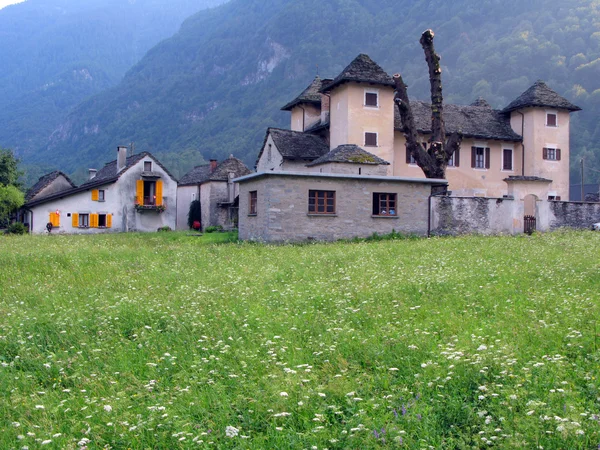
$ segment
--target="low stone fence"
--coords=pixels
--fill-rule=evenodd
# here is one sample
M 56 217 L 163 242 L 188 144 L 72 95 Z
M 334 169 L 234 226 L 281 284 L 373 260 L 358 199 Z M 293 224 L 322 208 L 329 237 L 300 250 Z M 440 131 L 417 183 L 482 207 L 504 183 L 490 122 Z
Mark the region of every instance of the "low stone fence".
M 516 234 L 524 232 L 524 201 L 509 198 L 463 197 L 434 196 L 431 198 L 430 221 L 430 234 L 435 235 L 456 235 L 473 233 L 480 234 Z M 592 223 L 600 222 L 600 203 L 537 200 L 535 208 L 536 226 L 537 231 L 547 231 L 563 227 L 567 227 L 583 229 L 590 228 Z
M 550 228 L 554 229 L 562 227 L 583 228 L 590 228 L 592 223 L 600 222 L 600 203 L 584 202 L 574 202 L 552 201 L 550 203 L 551 218 L 550 221 Z

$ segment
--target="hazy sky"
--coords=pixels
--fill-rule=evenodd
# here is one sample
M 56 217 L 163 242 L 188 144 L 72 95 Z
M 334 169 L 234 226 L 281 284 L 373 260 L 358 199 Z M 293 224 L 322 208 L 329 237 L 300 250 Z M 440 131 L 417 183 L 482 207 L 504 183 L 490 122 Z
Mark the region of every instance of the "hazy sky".
M 0 0 L 0 9 L 1 9 L 6 6 L 24 1 L 25 0 Z

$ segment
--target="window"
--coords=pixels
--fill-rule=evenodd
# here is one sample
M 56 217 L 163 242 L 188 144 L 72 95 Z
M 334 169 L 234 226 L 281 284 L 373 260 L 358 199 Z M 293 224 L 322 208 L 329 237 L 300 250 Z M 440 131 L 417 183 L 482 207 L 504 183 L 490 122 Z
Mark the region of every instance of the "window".
M 561 159 L 561 149 L 550 147 L 546 147 L 544 148 L 543 149 L 543 158 L 544 160 L 555 161 L 560 161 Z
M 460 151 L 455 151 L 452 155 L 448 161 L 448 167 L 459 167 L 459 165 Z
M 365 146 L 377 146 L 377 133 L 371 132 L 365 132 Z
M 105 200 L 105 190 L 99 190 L 98 193 L 98 201 L 100 202 L 104 202 Z
M 378 92 L 376 91 L 365 91 L 365 97 L 364 101 L 365 106 L 372 107 L 378 107 Z
M 408 149 L 406 149 L 406 163 L 409 164 L 416 165 L 416 161 L 412 154 L 410 153 Z
M 472 154 L 471 167 L 478 169 L 490 169 L 490 148 L 486 147 L 472 147 Z
M 547 112 L 546 117 L 546 126 L 551 127 L 557 127 L 557 114 L 554 112 Z
M 83 228 L 88 228 L 90 225 L 89 218 L 89 214 L 85 213 L 86 214 L 82 213 L 79 214 L 78 227 Z
M 309 190 L 309 195 L 308 214 L 335 214 L 335 191 L 313 190 Z
M 257 213 L 257 191 L 250 191 L 249 194 L 249 215 L 256 215 Z
M 514 170 L 513 169 L 513 150 L 511 149 L 503 149 L 503 157 L 502 166 L 503 170 L 510 171 Z
M 373 193 L 373 216 L 397 216 L 396 205 L 396 200 L 397 194 L 393 193 Z
M 150 161 L 144 161 L 144 171 L 149 172 L 153 171 L 152 170 L 152 162 Z
M 272 158 L 272 144 L 268 144 L 267 161 L 270 162 L 271 162 Z
M 105 214 L 98 214 L 98 222 L 97 227 L 106 227 L 107 225 L 107 215 Z
M 549 201 L 561 201 L 561 196 L 553 195 L 549 195 L 548 198 Z

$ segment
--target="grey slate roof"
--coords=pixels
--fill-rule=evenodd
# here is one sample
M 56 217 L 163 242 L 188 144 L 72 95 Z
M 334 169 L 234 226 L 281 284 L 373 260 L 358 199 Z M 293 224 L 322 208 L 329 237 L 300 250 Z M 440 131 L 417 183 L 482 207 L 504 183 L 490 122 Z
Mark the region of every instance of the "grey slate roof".
M 25 198 L 25 202 L 28 202 L 41 192 L 45 188 L 61 175 L 70 183 L 72 188 L 75 188 L 76 186 L 70 179 L 67 175 L 60 171 L 54 171 L 40 177 L 38 181 L 27 191 Z
M 542 80 L 538 80 L 528 89 L 501 111 L 507 113 L 519 109 L 527 107 L 546 107 L 560 109 L 565 109 L 572 112 L 581 110 L 581 108 L 573 104 L 548 87 Z
M 329 152 L 329 147 L 325 141 L 317 135 L 301 132 L 276 128 L 267 128 L 264 142 L 260 152 L 257 158 L 257 164 L 261 157 L 267 140 L 270 134 L 275 144 L 285 161 L 286 160 L 306 160 L 311 161 L 320 157 Z
M 534 176 L 510 176 L 507 178 L 503 180 L 507 182 L 512 181 L 524 181 L 543 182 L 552 182 L 552 180 L 540 177 Z
M 505 114 L 488 106 L 469 106 L 449 104 L 444 104 L 444 119 L 447 133 L 460 132 L 466 137 L 512 141 L 522 141 L 522 137 L 513 131 L 510 125 L 510 118 Z M 429 103 L 414 100 L 410 102 L 418 132 L 431 134 L 431 107 Z M 395 128 L 401 130 L 402 126 L 401 119 L 397 107 L 395 107 Z
M 309 167 L 326 163 L 348 163 L 370 165 L 389 165 L 390 163 L 369 152 L 354 144 L 345 144 L 337 147 L 326 154 L 308 164 Z
M 322 87 L 320 92 L 326 92 L 343 83 L 348 82 L 363 82 L 394 87 L 395 84 L 392 78 L 376 63 L 366 54 L 359 54 L 332 82 Z
M 240 160 L 232 156 L 219 163 L 213 172 L 210 171 L 210 164 L 206 164 L 197 166 L 182 177 L 178 184 L 180 186 L 201 184 L 210 181 L 228 181 L 228 174 L 233 171 L 234 175 L 234 178 L 240 177 L 251 173 L 251 170 Z
M 316 104 L 320 106 L 321 102 L 321 96 L 319 92 L 322 87 L 327 84 L 331 83 L 332 79 L 325 79 L 321 80 L 319 76 L 316 76 L 312 82 L 300 95 L 290 102 L 281 108 L 280 110 L 289 111 L 295 106 L 302 103 L 309 103 Z

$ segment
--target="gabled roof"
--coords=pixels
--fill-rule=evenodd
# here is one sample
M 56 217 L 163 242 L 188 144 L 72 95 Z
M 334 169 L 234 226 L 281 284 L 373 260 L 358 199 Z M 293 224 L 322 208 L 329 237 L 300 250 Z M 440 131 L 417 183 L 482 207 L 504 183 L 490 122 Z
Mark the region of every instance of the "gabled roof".
M 327 92 L 339 85 L 348 82 L 362 82 L 381 85 L 394 87 L 395 84 L 392 78 L 376 63 L 366 54 L 359 54 L 332 82 L 322 87 L 320 92 Z
M 232 156 L 219 163 L 212 173 L 210 169 L 210 164 L 206 164 L 197 166 L 182 177 L 178 184 L 180 186 L 201 184 L 210 181 L 228 181 L 228 174 L 233 171 L 234 175 L 234 178 L 240 177 L 251 173 L 251 170 L 240 160 Z
M 38 181 L 27 191 L 25 198 L 25 202 L 28 202 L 41 192 L 45 188 L 47 187 L 55 180 L 60 176 L 63 176 L 74 189 L 76 186 L 70 179 L 67 175 L 60 171 L 54 171 L 40 177 Z
M 274 143 L 284 160 L 306 160 L 311 161 L 329 152 L 329 147 L 325 141 L 320 137 L 316 135 L 297 131 L 287 130 L 276 128 L 268 128 L 265 137 L 261 150 L 257 158 L 257 164 L 261 157 L 265 147 L 269 134 L 272 138 Z
M 281 108 L 280 110 L 289 111 L 295 106 L 299 104 L 306 103 L 310 103 L 315 104 L 320 106 L 321 100 L 321 95 L 319 92 L 323 85 L 329 84 L 333 80 L 329 79 L 325 79 L 321 80 L 319 76 L 316 76 L 312 82 L 300 95 L 290 102 Z
M 78 187 L 74 187 L 71 189 L 51 194 L 40 199 L 35 199 L 29 202 L 25 203 L 24 207 L 29 207 L 52 200 L 68 196 L 80 192 L 104 185 L 116 182 L 123 173 L 140 161 L 145 157 L 150 157 L 156 163 L 174 180 L 176 180 L 164 166 L 152 155 L 148 151 L 133 155 L 127 158 L 125 168 L 117 173 L 116 169 L 117 165 L 117 161 L 115 160 L 108 163 L 101 169 L 97 173 L 96 177 L 87 181 Z
M 512 130 L 509 117 L 505 114 L 488 106 L 483 106 L 444 104 L 444 120 L 447 133 L 460 132 L 466 137 L 482 139 L 489 139 L 518 142 L 522 141 L 522 137 Z M 431 133 L 431 104 L 420 101 L 411 101 L 410 103 L 417 129 L 421 133 Z M 398 109 L 395 107 L 395 129 L 402 130 L 402 124 Z M 477 104 L 482 104 L 480 99 Z
M 565 109 L 572 112 L 581 110 L 581 108 L 573 104 L 548 87 L 542 80 L 538 80 L 528 89 L 501 111 L 507 113 L 519 109 L 530 107 L 543 107 L 561 109 Z
M 326 154 L 306 165 L 309 166 L 307 167 L 328 163 L 345 163 L 369 165 L 389 165 L 390 163 L 369 152 L 354 144 L 345 144 L 337 147 Z

